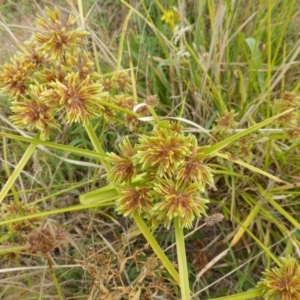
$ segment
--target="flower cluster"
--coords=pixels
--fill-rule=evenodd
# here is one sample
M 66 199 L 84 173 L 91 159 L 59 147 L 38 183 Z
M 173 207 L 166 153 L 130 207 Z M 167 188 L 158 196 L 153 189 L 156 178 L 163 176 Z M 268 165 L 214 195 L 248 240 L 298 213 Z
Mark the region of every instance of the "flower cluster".
M 33 38 L 38 46 L 37 51 L 43 55 L 47 55 L 51 54 L 56 59 L 60 59 L 62 55 L 66 52 L 70 52 L 74 46 L 86 44 L 82 38 L 88 35 L 88 33 L 79 29 L 71 29 L 77 20 L 74 16 L 70 15 L 68 20 L 65 26 L 61 20 L 59 12 L 56 7 L 53 12 L 48 8 L 46 8 L 48 19 L 46 19 L 42 16 L 38 16 L 36 20 L 36 24 L 42 28 L 43 32 L 38 32 L 33 34 Z
M 258 284 L 258 286 L 262 291 L 265 299 L 270 300 L 274 300 L 278 299 L 285 300 L 300 300 L 300 268 L 298 263 L 296 259 L 292 257 L 288 257 L 286 258 L 281 258 L 281 266 L 274 268 L 263 273 L 264 277 Z
M 123 119 L 126 126 L 131 130 L 140 124 L 140 122 L 136 115 L 131 113 L 133 111 L 141 116 L 149 115 L 148 107 L 152 107 L 154 108 L 157 106 L 158 102 L 156 95 L 150 95 L 141 100 L 143 101 L 138 103 L 133 96 L 133 90 L 130 78 L 126 71 L 123 71 L 112 74 L 114 75 L 103 77 L 100 81 L 104 89 L 108 94 L 108 101 L 121 109 L 119 114 L 117 110 L 113 110 L 108 107 L 105 107 L 105 111 L 103 111 L 103 115 L 105 119 L 109 120 L 115 117 L 119 119 Z M 129 112 L 123 111 L 125 110 Z
M 20 217 L 21 216 L 28 216 L 39 213 L 38 207 L 34 206 L 29 207 L 25 205 L 14 203 L 13 202 L 8 204 L 3 203 L 0 211 L 3 216 L 8 219 L 15 219 Z M 32 231 L 38 227 L 42 220 L 42 218 L 35 217 L 37 218 L 31 218 L 27 220 L 23 220 L 11 223 L 9 226 L 9 231 L 10 229 L 13 233 L 17 233 L 17 236 L 20 237 L 28 235 L 28 232 Z
M 38 254 L 46 256 L 47 255 L 56 248 L 62 248 L 67 245 L 68 241 L 67 235 L 63 229 L 53 224 L 48 221 L 46 221 L 42 227 L 32 230 L 29 234 L 27 238 L 27 244 L 28 252 L 34 254 Z
M 217 124 L 213 125 L 211 133 L 212 137 L 210 140 L 210 144 L 215 144 L 213 143 L 219 142 L 235 134 L 235 130 L 238 124 L 235 120 L 236 114 L 232 109 L 231 111 L 225 111 L 220 114 L 216 119 L 216 123 Z M 253 138 L 250 136 L 246 136 L 232 143 L 225 148 L 225 153 L 232 157 L 236 158 L 241 159 L 249 163 L 253 157 Z
M 89 53 L 85 51 L 86 38 L 89 33 L 78 28 L 74 28 L 77 18 L 70 16 L 65 23 L 56 7 L 53 11 L 46 7 L 47 17 L 38 16 L 36 20 L 37 28 L 30 41 L 24 42 L 21 46 L 22 51 L 17 53 L 9 62 L 0 67 L 0 90 L 11 102 L 11 109 L 14 114 L 10 118 L 17 126 L 23 129 L 40 131 L 40 138 L 44 140 L 49 138 L 52 130 L 60 130 L 60 126 L 66 124 L 81 123 L 85 126 L 91 119 L 98 117 L 104 118 L 108 121 L 115 121 L 117 112 L 113 110 L 120 107 L 122 112 L 116 117 L 123 119 L 126 124 L 131 127 L 138 124 L 138 119 L 133 111 L 137 103 L 133 100 L 130 79 L 125 72 L 116 73 L 110 78 L 101 76 L 94 70 L 94 66 Z M 144 107 L 136 112 L 140 115 L 148 114 L 147 105 L 155 106 L 154 101 L 149 104 L 145 101 Z
M 206 184 L 213 185 L 213 180 L 212 171 L 204 162 L 205 156 L 202 152 L 202 148 L 198 144 L 196 139 L 192 134 L 185 135 L 182 131 L 182 127 L 178 124 L 164 121 L 157 124 L 149 136 L 144 135 L 140 137 L 138 142 L 133 148 L 128 138 L 125 138 L 120 146 L 121 154 L 120 156 L 114 153 L 109 153 L 109 160 L 113 166 L 108 175 L 108 180 L 114 183 L 119 191 L 120 197 L 117 201 L 117 211 L 126 216 L 131 216 L 136 212 L 148 220 L 150 225 L 155 228 L 160 224 L 163 224 L 169 228 L 174 218 L 177 216 L 182 227 L 190 228 L 195 218 L 205 214 L 207 200 L 201 198 L 201 193 L 205 191 Z M 136 180 L 137 177 L 143 178 L 140 180 Z
M 300 97 L 294 93 L 290 92 L 285 92 L 281 95 L 281 99 L 275 100 L 274 105 L 274 110 L 275 114 L 280 113 L 292 108 L 298 108 L 289 113 L 284 115 L 280 117 L 276 120 L 276 126 L 284 128 L 288 138 L 293 141 L 298 141 L 300 138 L 300 112 L 299 108 L 300 102 Z
M 101 114 L 102 106 L 98 103 L 107 96 L 100 82 L 93 80 L 94 74 L 92 68 L 93 64 L 88 55 L 81 47 L 85 44 L 83 38 L 89 34 L 81 29 L 72 29 L 76 19 L 71 15 L 65 25 L 56 7 L 53 11 L 46 7 L 47 17 L 37 16 L 36 24 L 42 29 L 34 33 L 31 41 L 26 41 L 22 46 L 22 51 L 12 58 L 10 63 L 3 64 L 0 74 L 0 87 L 3 94 L 8 96 L 12 103 L 11 109 L 14 114 L 10 118 L 18 127 L 30 130 L 39 130 L 41 139 L 48 139 L 52 129 L 60 130 L 60 124 L 78 122 L 85 124 L 87 120 Z

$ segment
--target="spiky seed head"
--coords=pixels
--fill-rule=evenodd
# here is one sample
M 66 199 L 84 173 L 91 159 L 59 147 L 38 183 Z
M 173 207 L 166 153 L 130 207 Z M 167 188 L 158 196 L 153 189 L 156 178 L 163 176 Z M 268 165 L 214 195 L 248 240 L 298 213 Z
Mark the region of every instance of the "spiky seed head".
M 36 24 L 42 28 L 44 32 L 38 32 L 33 34 L 32 36 L 34 40 L 38 45 L 37 51 L 45 55 L 52 55 L 54 59 L 58 59 L 62 57 L 64 51 L 69 51 L 76 45 L 81 45 L 86 43 L 81 39 L 88 35 L 88 32 L 78 29 L 72 29 L 72 25 L 76 22 L 76 18 L 70 15 L 68 20 L 65 26 L 62 22 L 58 9 L 55 7 L 53 11 L 46 7 L 46 12 L 48 17 L 47 19 L 39 15 L 36 20 Z
M 125 216 L 132 216 L 136 212 L 139 214 L 145 213 L 149 213 L 153 205 L 152 202 L 152 198 L 149 189 L 146 187 L 141 187 L 121 186 L 119 190 L 121 197 L 116 201 L 117 207 L 117 211 Z
M 84 126 L 87 121 L 97 116 L 101 115 L 102 106 L 99 101 L 105 97 L 106 97 L 106 93 L 102 89 L 102 85 L 99 83 L 91 81 L 88 76 L 84 81 L 80 80 L 79 73 L 71 73 L 67 75 L 65 83 L 58 81 L 48 84 L 53 88 L 44 95 L 44 101 L 51 107 L 62 114 L 63 121 L 67 123 L 82 122 Z
M 165 180 L 160 180 L 156 183 L 154 188 L 155 192 L 154 197 L 160 197 L 161 200 L 155 204 L 151 212 L 152 215 L 156 215 L 156 218 L 162 222 L 169 229 L 172 220 L 176 217 L 179 217 L 180 226 L 187 228 L 191 228 L 193 222 L 195 218 L 206 214 L 206 206 L 207 200 L 200 198 L 199 194 L 199 190 L 197 184 L 177 184 L 170 180 L 164 179 Z
M 258 287 L 262 289 L 264 296 L 266 300 L 278 300 L 276 299 L 285 300 L 300 300 L 300 269 L 299 264 L 295 258 L 288 256 L 288 257 L 280 259 L 282 264 L 278 267 L 263 272 L 264 278 L 258 283 Z
M 21 128 L 24 128 L 30 130 L 38 130 L 40 133 L 40 138 L 43 140 L 48 140 L 51 129 L 59 129 L 60 127 L 58 123 L 54 117 L 54 112 L 42 99 L 45 92 L 44 88 L 40 85 L 35 86 L 30 86 L 29 94 L 31 95 L 32 99 L 24 98 L 23 97 L 23 101 L 16 101 L 12 103 L 11 109 L 15 114 L 10 117 L 14 124 Z
M 11 63 L 6 63 L 0 68 L 4 70 L 0 74 L 0 87 L 2 93 L 8 95 L 10 99 L 18 100 L 21 96 L 26 94 L 32 79 L 30 75 L 35 68 L 35 64 L 30 62 L 23 57 L 16 56 L 11 59 Z

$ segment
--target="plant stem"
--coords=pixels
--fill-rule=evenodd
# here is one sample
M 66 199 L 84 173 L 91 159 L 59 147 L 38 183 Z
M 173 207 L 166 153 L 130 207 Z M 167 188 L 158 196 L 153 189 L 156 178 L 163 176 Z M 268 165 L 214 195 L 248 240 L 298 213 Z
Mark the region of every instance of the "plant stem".
M 249 291 L 248 291 L 233 295 L 226 296 L 217 298 L 209 299 L 212 300 L 239 300 L 254 299 L 252 298 L 263 296 L 262 290 L 257 288 Z
M 184 235 L 182 226 L 180 226 L 179 218 L 177 216 L 174 220 L 175 230 L 176 245 L 177 251 L 177 256 L 179 272 L 180 279 L 181 299 L 184 300 L 189 300 L 190 298 L 189 280 L 187 264 L 186 253 L 185 248 Z
M 179 274 L 178 273 L 175 269 L 173 265 L 168 258 L 162 249 L 158 244 L 156 240 L 145 223 L 141 217 L 138 213 L 133 214 L 133 218 L 136 224 L 157 256 L 161 261 L 164 266 L 177 284 L 181 283 L 180 282 Z
M 92 142 L 93 146 L 96 151 L 97 152 L 101 154 L 105 154 L 105 151 L 104 151 L 100 142 L 94 131 L 94 130 L 89 122 L 85 125 L 85 128 L 87 132 L 91 142 Z M 107 173 L 110 169 L 111 169 L 111 167 L 109 163 L 104 159 L 100 159 L 101 162 Z
M 15 169 L 5 184 L 0 193 L 0 204 L 6 196 L 9 191 L 15 182 L 21 172 L 24 168 L 27 163 L 33 154 L 38 145 L 36 144 L 31 143 L 28 147 L 26 151 L 21 159 L 17 165 Z M 35 139 L 39 139 L 40 134 L 38 133 L 35 138 Z
M 54 270 L 53 270 L 51 261 L 49 257 L 47 257 L 47 260 L 49 268 L 53 281 L 54 285 L 56 288 L 58 294 L 58 298 L 59 300 L 63 300 L 63 297 L 60 285 L 58 282 L 57 277 Z
M 161 248 L 145 223 L 142 219 L 138 214 L 134 214 L 134 216 L 133 217 L 137 225 L 148 242 L 152 248 L 167 270 L 173 278 L 178 285 L 179 283 L 179 275 L 170 261 Z M 105 153 L 90 123 L 88 123 L 85 127 L 89 136 L 90 139 L 96 151 L 96 152 L 105 154 Z M 106 171 L 110 170 L 111 166 L 110 165 L 105 159 L 101 159 L 101 162 L 106 170 Z

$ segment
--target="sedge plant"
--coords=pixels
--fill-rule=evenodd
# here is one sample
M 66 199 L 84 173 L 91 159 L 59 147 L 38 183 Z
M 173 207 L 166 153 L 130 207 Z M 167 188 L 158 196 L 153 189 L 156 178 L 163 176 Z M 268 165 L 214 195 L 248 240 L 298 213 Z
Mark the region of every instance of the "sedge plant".
M 187 299 L 189 295 L 188 275 L 186 267 L 183 234 L 183 227 L 191 227 L 194 218 L 205 213 L 205 201 L 198 196 L 199 192 L 204 190 L 206 182 L 212 184 L 212 176 L 209 168 L 200 163 L 204 159 L 199 152 L 195 138 L 179 135 L 182 127 L 163 123 L 154 130 L 156 137 L 154 152 L 148 157 L 148 148 L 152 138 L 145 137 L 140 146 L 141 150 L 135 150 L 138 154 L 133 158 L 133 151 L 127 139 L 122 147 L 125 158 L 120 158 L 115 155 L 106 155 L 90 123 L 91 118 L 102 117 L 109 121 L 119 112 L 129 112 L 125 119 L 129 126 L 133 126 L 137 115 L 132 110 L 135 104 L 133 98 L 127 95 L 128 81 L 124 74 L 118 75 L 111 79 L 102 78 L 95 72 L 89 54 L 81 46 L 85 43 L 82 39 L 89 34 L 79 29 L 73 29 L 76 18 L 70 16 L 66 24 L 62 22 L 58 9 L 51 10 L 46 8 L 48 20 L 39 15 L 35 23 L 44 30 L 34 33 L 31 40 L 20 46 L 21 50 L 10 62 L 3 65 L 0 80 L 2 92 L 10 99 L 13 114 L 10 118 L 18 128 L 38 131 L 35 140 L 48 140 L 55 129 L 59 131 L 62 126 L 74 123 L 81 123 L 86 130 L 96 151 L 106 157 L 100 160 L 108 173 L 108 182 L 113 182 L 120 197 L 117 202 L 117 210 L 127 216 L 135 216 L 137 224 L 147 230 L 141 218 L 144 213 L 154 227 L 162 223 L 169 228 L 173 219 L 175 219 L 176 236 L 180 245 L 177 256 L 182 260 L 180 264 L 181 274 L 180 280 L 176 271 L 163 252 L 158 247 L 149 230 L 147 232 L 148 239 L 152 240 L 164 263 L 174 279 L 182 287 L 183 298 Z M 20 173 L 34 152 L 39 142 L 31 144 L 9 179 L 1 190 L 0 199 L 3 201 Z M 140 172 L 147 170 L 146 180 L 160 180 L 161 185 L 138 188 L 129 186 L 136 175 L 143 178 L 136 170 L 131 159 L 135 160 L 135 165 L 140 166 Z M 49 237 L 44 240 L 39 238 L 41 246 L 35 244 L 31 234 L 28 238 L 29 247 L 28 251 L 32 253 L 47 253 L 56 246 L 54 241 L 47 246 L 45 244 Z M 155 98 L 148 97 L 145 102 L 146 107 L 156 105 Z M 191 173 L 191 182 L 187 182 L 186 175 L 194 165 L 199 167 Z M 55 241 L 60 241 L 60 234 L 54 234 Z M 5 210 L 8 215 L 12 208 L 11 204 Z M 148 111 L 140 109 L 139 117 Z M 185 163 L 191 153 L 194 157 Z M 154 205 L 153 196 L 159 202 Z M 49 236 L 42 231 L 42 236 Z M 162 152 L 166 152 L 164 156 L 160 156 Z M 128 187 L 122 187 L 125 182 Z M 43 247 L 47 250 L 38 250 Z M 177 174 L 180 167 L 181 173 Z M 152 159 L 156 159 L 154 165 Z M 165 198 L 165 203 L 161 200 Z
M 296 86 L 293 91 L 275 91 L 276 81 L 283 77 L 285 69 L 272 81 L 273 68 L 277 63 L 281 49 L 279 43 L 272 52 L 271 41 L 272 29 L 270 21 L 275 8 L 269 2 L 266 16 L 260 16 L 267 24 L 267 51 L 263 52 L 256 41 L 264 37 L 264 32 L 258 29 L 255 37 L 244 39 L 233 11 L 241 4 L 221 3 L 217 7 L 215 2 L 208 0 L 196 9 L 189 8 L 190 15 L 186 16 L 184 3 L 178 2 L 179 7 L 157 1 L 150 7 L 142 0 L 139 7 L 132 6 L 126 1 L 121 1 L 129 10 L 121 42 L 128 46 L 130 75 L 120 68 L 121 57 L 118 58 L 118 71 L 103 75 L 95 71 L 91 55 L 87 50 L 88 32 L 76 27 L 77 18 L 70 16 L 66 23 L 57 9 L 46 8 L 46 17 L 39 16 L 36 21 L 38 27 L 31 40 L 19 45 L 20 51 L 0 68 L 0 90 L 9 100 L 12 113 L 10 119 L 18 128 L 36 132 L 34 138 L 25 138 L 4 133 L 0 135 L 29 143 L 28 148 L 1 190 L 0 197 L 4 219 L 0 224 L 9 226 L 9 232 L 16 232 L 23 237 L 27 236 L 26 245 L 13 248 L 15 252 L 25 251 L 45 257 L 51 270 L 51 250 L 67 245 L 68 239 L 61 229 L 42 220 L 46 215 L 90 208 L 113 206 L 118 214 L 132 219 L 170 275 L 169 280 L 180 287 L 176 297 L 186 300 L 199 297 L 198 284 L 206 270 L 199 270 L 191 287 L 185 244 L 184 230 L 192 230 L 195 222 L 206 216 L 205 223 L 208 227 L 222 220 L 223 216 L 233 224 L 233 230 L 218 243 L 229 246 L 207 264 L 206 269 L 232 254 L 234 263 L 238 264 L 239 253 L 234 248 L 242 243 L 250 254 L 249 238 L 264 254 L 262 259 L 268 270 L 273 260 L 278 266 L 263 273 L 263 279 L 255 278 L 251 281 L 239 276 L 253 287 L 218 299 L 247 299 L 263 296 L 267 299 L 299 299 L 299 266 L 295 259 L 287 255 L 285 259 L 278 259 L 280 248 L 273 253 L 270 249 L 272 238 L 291 237 L 285 244 L 287 254 L 300 243 L 282 219 L 299 229 L 299 222 L 291 210 L 280 205 L 273 199 L 293 198 L 297 196 L 293 179 L 297 176 L 295 170 L 283 177 L 278 166 L 286 163 L 285 151 L 296 154 L 299 137 L 299 99 Z M 39 145 L 74 153 L 96 159 L 106 172 L 100 174 L 106 181 L 106 186 L 79 195 L 81 205 L 45 212 L 36 206 L 28 208 L 14 190 L 14 184 Z M 95 152 L 59 144 L 54 137 L 73 124 L 82 126 L 89 138 Z M 143 57 L 146 43 L 137 44 L 138 38 L 131 31 L 125 40 L 126 26 L 133 15 L 136 27 L 149 29 L 156 40 L 154 56 Z M 105 151 L 101 138 L 107 126 L 125 125 L 131 133 L 122 138 L 117 151 Z M 155 237 L 156 231 L 162 228 L 174 233 L 177 251 L 178 272 Z M 233 70 L 230 63 L 225 70 L 225 59 L 235 60 L 241 57 L 250 65 L 247 81 L 243 68 Z M 182 98 L 181 110 L 174 109 L 175 121 L 165 120 L 166 107 L 179 107 L 178 103 L 168 100 Z M 51 275 L 60 300 L 63 296 L 56 274 L 52 271 Z M 211 216 L 218 216 L 216 222 L 208 216 L 208 207 L 214 207 L 223 212 Z M 197 137 L 182 125 L 181 120 L 199 129 Z M 291 65 L 293 55 L 298 53 L 296 48 L 287 56 L 285 62 Z M 293 9 L 289 7 L 282 10 L 288 21 Z M 203 29 L 209 27 L 211 34 L 208 41 Z M 231 39 L 235 39 L 239 47 L 231 48 Z M 246 100 L 253 94 L 260 95 L 249 102 Z M 192 102 L 195 114 L 188 113 Z M 2 238 L 3 242 L 11 238 L 9 233 Z M 234 85 L 225 84 L 235 77 Z M 82 4 L 79 0 L 79 11 L 83 14 Z M 106 289 L 100 285 L 101 292 L 106 295 Z M 271 98 L 272 91 L 277 93 L 277 98 Z M 152 87 L 144 85 L 149 81 L 151 77 Z M 240 98 L 240 104 L 235 104 L 235 97 Z M 140 290 L 135 293 L 135 297 L 142 295 Z M 283 41 L 283 35 L 279 33 L 279 41 Z M 277 234 L 269 230 L 273 225 Z M 135 129 L 138 134 L 136 138 L 132 133 Z M 289 26 L 285 20 L 283 30 Z M 11 189 L 14 201 L 9 198 Z M 142 81 L 135 80 L 136 73 Z M 146 70 L 140 62 L 146 62 Z M 268 63 L 265 71 L 264 59 Z M 99 135 L 99 123 L 102 127 Z

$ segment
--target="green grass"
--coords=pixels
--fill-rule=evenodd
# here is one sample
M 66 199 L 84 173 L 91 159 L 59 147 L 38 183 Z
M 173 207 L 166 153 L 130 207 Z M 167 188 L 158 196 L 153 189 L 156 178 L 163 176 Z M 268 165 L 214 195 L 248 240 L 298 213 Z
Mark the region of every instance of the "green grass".
M 90 33 L 87 48 L 92 54 L 98 73 L 107 78 L 118 76 L 124 69 L 130 83 L 128 95 L 140 103 L 151 95 L 156 95 L 160 103 L 149 116 L 178 119 L 186 131 L 194 134 L 214 175 L 214 186 L 208 187 L 201 196 L 209 201 L 207 214 L 223 213 L 225 219 L 212 227 L 206 226 L 203 218 L 196 219 L 193 229 L 180 231 L 177 223 L 169 229 L 162 227 L 150 232 L 141 217 L 126 218 L 115 212 L 115 201 L 119 196 L 114 184 L 106 185 L 105 171 L 100 165 L 110 168 L 105 152 L 120 153 L 119 144 L 126 135 L 134 145 L 138 138 L 151 132 L 155 121 L 148 119 L 131 128 L 127 127 L 121 111 L 116 113 L 112 122 L 98 118 L 85 127 L 80 124 L 64 125 L 60 134 L 52 133 L 48 142 L 25 139 L 36 134 L 18 130 L 9 120 L 11 103 L 1 94 L 0 145 L 0 185 L 2 190 L 20 160 L 25 163 L 1 204 L 0 233 L 0 299 L 9 299 L 113 299 L 157 299 L 155 295 L 168 299 L 262 299 L 261 291 L 255 289 L 265 269 L 281 265 L 279 258 L 291 254 L 299 260 L 300 254 L 299 218 L 300 129 L 299 102 L 291 108 L 285 105 L 283 93 L 289 92 L 299 96 L 299 21 L 298 0 L 254 1 L 163 1 L 121 1 L 55 1 L 66 19 L 69 13 L 78 16 L 77 25 L 86 17 L 84 27 Z M 15 41 L 23 42 L 34 29 L 33 15 L 42 14 L 45 5 L 53 9 L 53 4 L 42 0 L 27 8 L 26 1 L 10 1 L 0 7 L 3 37 L 0 63 L 7 61 L 17 48 Z M 26 239 L 33 229 L 45 227 L 44 222 L 63 229 L 68 238 L 66 244 L 45 255 L 28 251 Z M 175 8 L 181 20 L 174 19 L 175 28 L 161 19 Z M 25 32 L 17 26 L 30 19 Z M 23 157 L 30 144 L 34 154 Z M 286 130 L 294 126 L 294 140 Z M 143 184 L 143 179 L 137 178 L 135 185 Z M 187 263 L 182 258 L 186 250 Z M 8 205 L 17 205 L 13 211 Z M 178 273 L 182 276 L 178 285 Z

